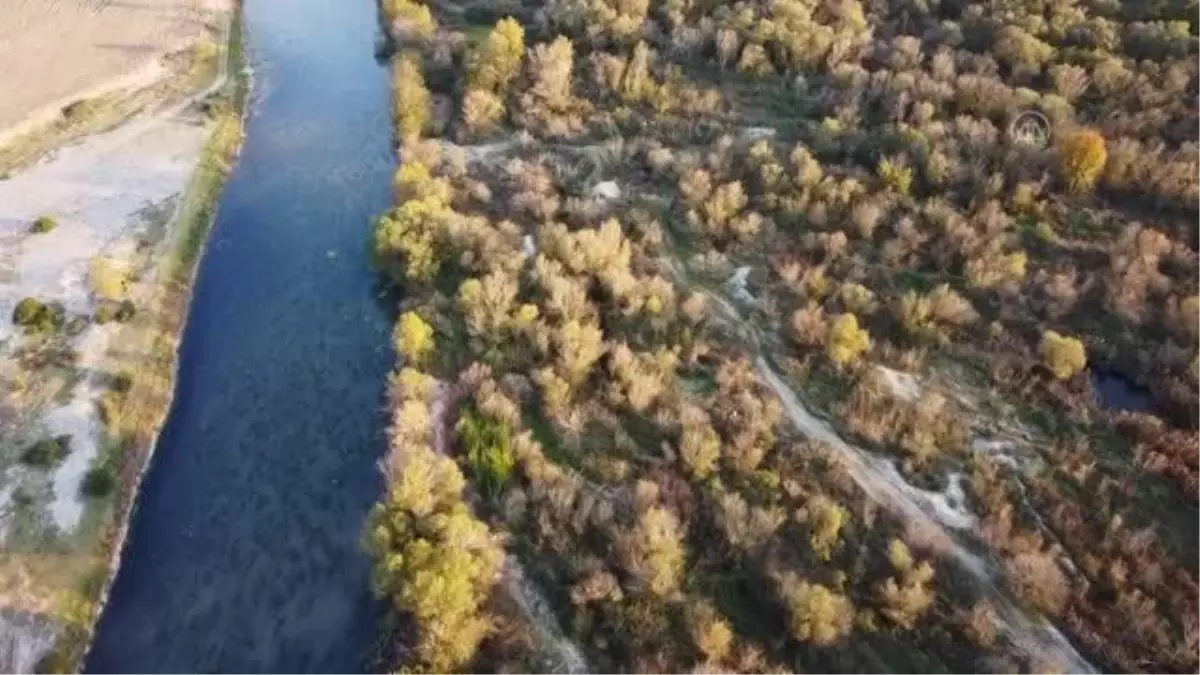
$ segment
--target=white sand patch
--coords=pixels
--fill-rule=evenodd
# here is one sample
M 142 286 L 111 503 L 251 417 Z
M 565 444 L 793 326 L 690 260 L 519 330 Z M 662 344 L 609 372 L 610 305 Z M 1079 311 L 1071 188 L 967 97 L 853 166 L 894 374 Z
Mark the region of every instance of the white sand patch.
M 882 366 L 876 366 L 875 368 L 893 396 L 905 401 L 912 402 L 916 401 L 921 395 L 921 388 L 919 379 L 914 374 L 906 373 Z
M 878 468 L 891 479 L 899 482 L 906 493 L 923 506 L 924 510 L 946 527 L 959 530 L 972 530 L 978 525 L 978 519 L 967 507 L 965 492 L 962 486 L 963 474 L 956 472 L 949 474 L 947 488 L 942 492 L 930 491 L 913 486 L 905 481 L 891 462 L 882 462 L 887 466 Z
M 89 374 L 74 388 L 72 397 L 68 403 L 47 412 L 43 420 L 50 437 L 69 436 L 69 453 L 53 473 L 53 500 L 48 507 L 55 526 L 61 531 L 68 532 L 73 530 L 82 516 L 84 506 L 80 491 L 83 479 L 99 452 L 102 427 L 96 403 L 105 390 L 104 384 L 95 373 L 95 368 L 100 365 L 110 339 L 119 330 L 115 324 L 91 327 L 82 335 L 78 345 L 78 366 Z
M 87 280 L 92 259 L 127 237 L 136 235 L 141 226 L 137 213 L 150 204 L 160 203 L 182 192 L 208 135 L 204 127 L 167 120 L 136 122 L 110 133 L 95 136 L 76 146 L 63 149 L 53 160 L 33 167 L 0 184 L 0 256 L 6 260 L 16 277 L 0 280 L 0 317 L 9 317 L 18 300 L 27 296 L 62 302 L 70 312 L 84 312 L 92 308 Z M 28 234 L 31 221 L 44 214 L 56 218 L 59 227 L 46 234 Z M 10 322 L 0 322 L 0 338 L 14 331 Z
M 6 672 L 19 673 L 35 673 L 39 661 L 44 653 L 52 646 L 59 632 L 58 626 L 47 617 L 4 608 L 0 613 L 0 663 L 5 664 Z
M 776 129 L 769 127 L 756 127 L 752 126 L 743 128 L 741 133 L 744 138 L 751 141 L 755 141 L 774 137 L 777 133 Z
M 611 201 L 620 199 L 622 192 L 618 184 L 614 181 L 603 181 L 595 185 L 591 190 L 591 198 L 601 201 Z
M 752 306 L 757 306 L 757 299 L 749 292 L 747 287 L 748 277 L 752 269 L 748 266 L 742 266 L 735 269 L 727 283 L 732 292 L 733 297 L 740 301 Z
M 186 187 L 208 135 L 207 128 L 165 115 L 133 121 L 109 133 L 95 135 L 0 183 L 0 333 L 0 358 L 7 358 L 24 339 L 9 319 L 17 303 L 24 297 L 61 302 L 70 314 L 92 315 L 96 307 L 89 278 L 93 260 L 102 255 L 118 263 L 131 257 L 147 226 L 140 214 L 149 205 L 160 205 L 180 194 Z M 103 374 L 96 373 L 116 327 L 92 325 L 74 339 L 78 367 L 86 374 L 65 405 L 46 411 L 42 424 L 49 436 L 70 435 L 70 453 L 52 475 L 54 497 L 48 508 L 54 523 L 66 533 L 78 524 L 84 505 L 79 492 L 80 483 L 99 449 L 101 426 L 95 405 L 105 386 Z M 29 233 L 31 221 L 44 214 L 55 218 L 59 226 L 44 235 Z
M 17 485 L 13 475 L 13 471 L 10 469 L 0 473 L 0 544 L 7 541 L 12 521 L 11 502 Z M 1 659 L 0 663 L 7 663 Z

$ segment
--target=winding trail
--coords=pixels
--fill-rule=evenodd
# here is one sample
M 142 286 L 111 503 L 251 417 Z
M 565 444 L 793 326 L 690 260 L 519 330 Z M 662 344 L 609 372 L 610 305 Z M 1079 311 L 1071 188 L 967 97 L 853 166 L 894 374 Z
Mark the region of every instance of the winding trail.
M 771 365 L 761 329 L 742 315 L 733 302 L 719 293 L 691 282 L 681 262 L 672 257 L 665 261 L 684 287 L 699 291 L 712 300 L 722 321 L 728 325 L 753 348 L 758 375 L 779 397 L 787 417 L 794 427 L 810 439 L 823 443 L 836 452 L 841 464 L 867 496 L 905 522 L 926 531 L 939 533 L 942 552 L 974 577 L 997 611 L 999 626 L 1015 647 L 1034 663 L 1050 663 L 1073 673 L 1093 673 L 1097 670 L 1078 653 L 1062 633 L 1044 618 L 1030 616 L 1013 602 L 998 586 L 997 577 L 988 561 L 962 544 L 954 530 L 968 529 L 971 523 L 952 510 L 948 511 L 927 494 L 905 482 L 892 463 L 846 441 L 830 425 L 807 408 L 797 393 Z M 738 296 L 749 295 L 743 288 L 747 272 L 739 269 L 729 284 Z

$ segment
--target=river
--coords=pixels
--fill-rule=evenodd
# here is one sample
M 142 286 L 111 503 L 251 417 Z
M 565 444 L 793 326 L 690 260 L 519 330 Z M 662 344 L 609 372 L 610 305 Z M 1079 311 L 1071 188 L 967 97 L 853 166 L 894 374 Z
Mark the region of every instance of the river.
M 199 274 L 183 341 L 175 400 L 141 493 L 122 563 L 85 667 L 92 672 L 360 671 L 375 638 L 379 608 L 369 595 L 369 562 L 358 544 L 367 513 L 383 489 L 376 463 L 385 450 L 384 379 L 393 361 L 389 319 L 377 296 L 367 256 L 372 217 L 389 206 L 392 163 L 388 72 L 372 57 L 378 26 L 374 0 L 245 0 L 246 47 L 255 71 L 255 94 L 241 158 L 228 184 Z

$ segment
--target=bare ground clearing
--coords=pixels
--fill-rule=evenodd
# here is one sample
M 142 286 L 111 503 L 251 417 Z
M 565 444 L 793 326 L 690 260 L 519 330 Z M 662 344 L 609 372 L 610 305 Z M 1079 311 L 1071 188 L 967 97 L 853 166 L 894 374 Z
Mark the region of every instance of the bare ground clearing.
M 0 5 L 0 88 L 7 93 L 0 101 L 0 144 L 62 118 L 63 108 L 78 101 L 96 98 L 118 90 L 145 87 L 165 75 L 164 56 L 180 52 L 207 34 L 210 27 L 220 18 L 224 0 L 11 0 Z

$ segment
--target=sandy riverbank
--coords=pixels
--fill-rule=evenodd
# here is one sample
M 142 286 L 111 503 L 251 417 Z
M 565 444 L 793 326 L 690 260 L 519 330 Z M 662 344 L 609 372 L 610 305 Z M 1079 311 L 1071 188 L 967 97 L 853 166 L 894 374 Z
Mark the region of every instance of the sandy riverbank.
M 229 0 L 49 0 L 24 0 L 0 9 L 0 58 L 16 58 L 17 66 L 0 74 L 0 87 L 23 94 L 0 105 L 0 147 L 5 129 L 30 133 L 10 135 L 2 153 L 21 144 L 24 163 L 0 182 L 0 470 L 0 634 L 0 668 L 7 672 L 76 668 L 104 594 L 143 463 L 169 403 L 176 342 L 195 258 L 211 217 L 211 207 L 240 134 L 240 116 L 225 81 L 225 43 L 233 3 Z M 117 81 L 126 87 L 105 102 L 120 101 L 109 116 L 98 115 L 66 130 L 58 101 L 86 98 Z M 13 310 L 24 297 L 62 307 L 63 321 L 49 330 L 31 331 L 12 324 Z M 54 67 L 39 74 L 21 64 L 22 44 L 70 44 Z M 64 439 L 65 455 L 48 462 L 30 462 L 29 447 L 52 439 Z M 136 311 L 130 320 L 101 322 L 100 314 L 124 301 Z M 30 227 L 39 217 L 51 217 L 56 225 L 46 233 Z M 113 50 L 117 44 L 140 45 L 137 50 Z

